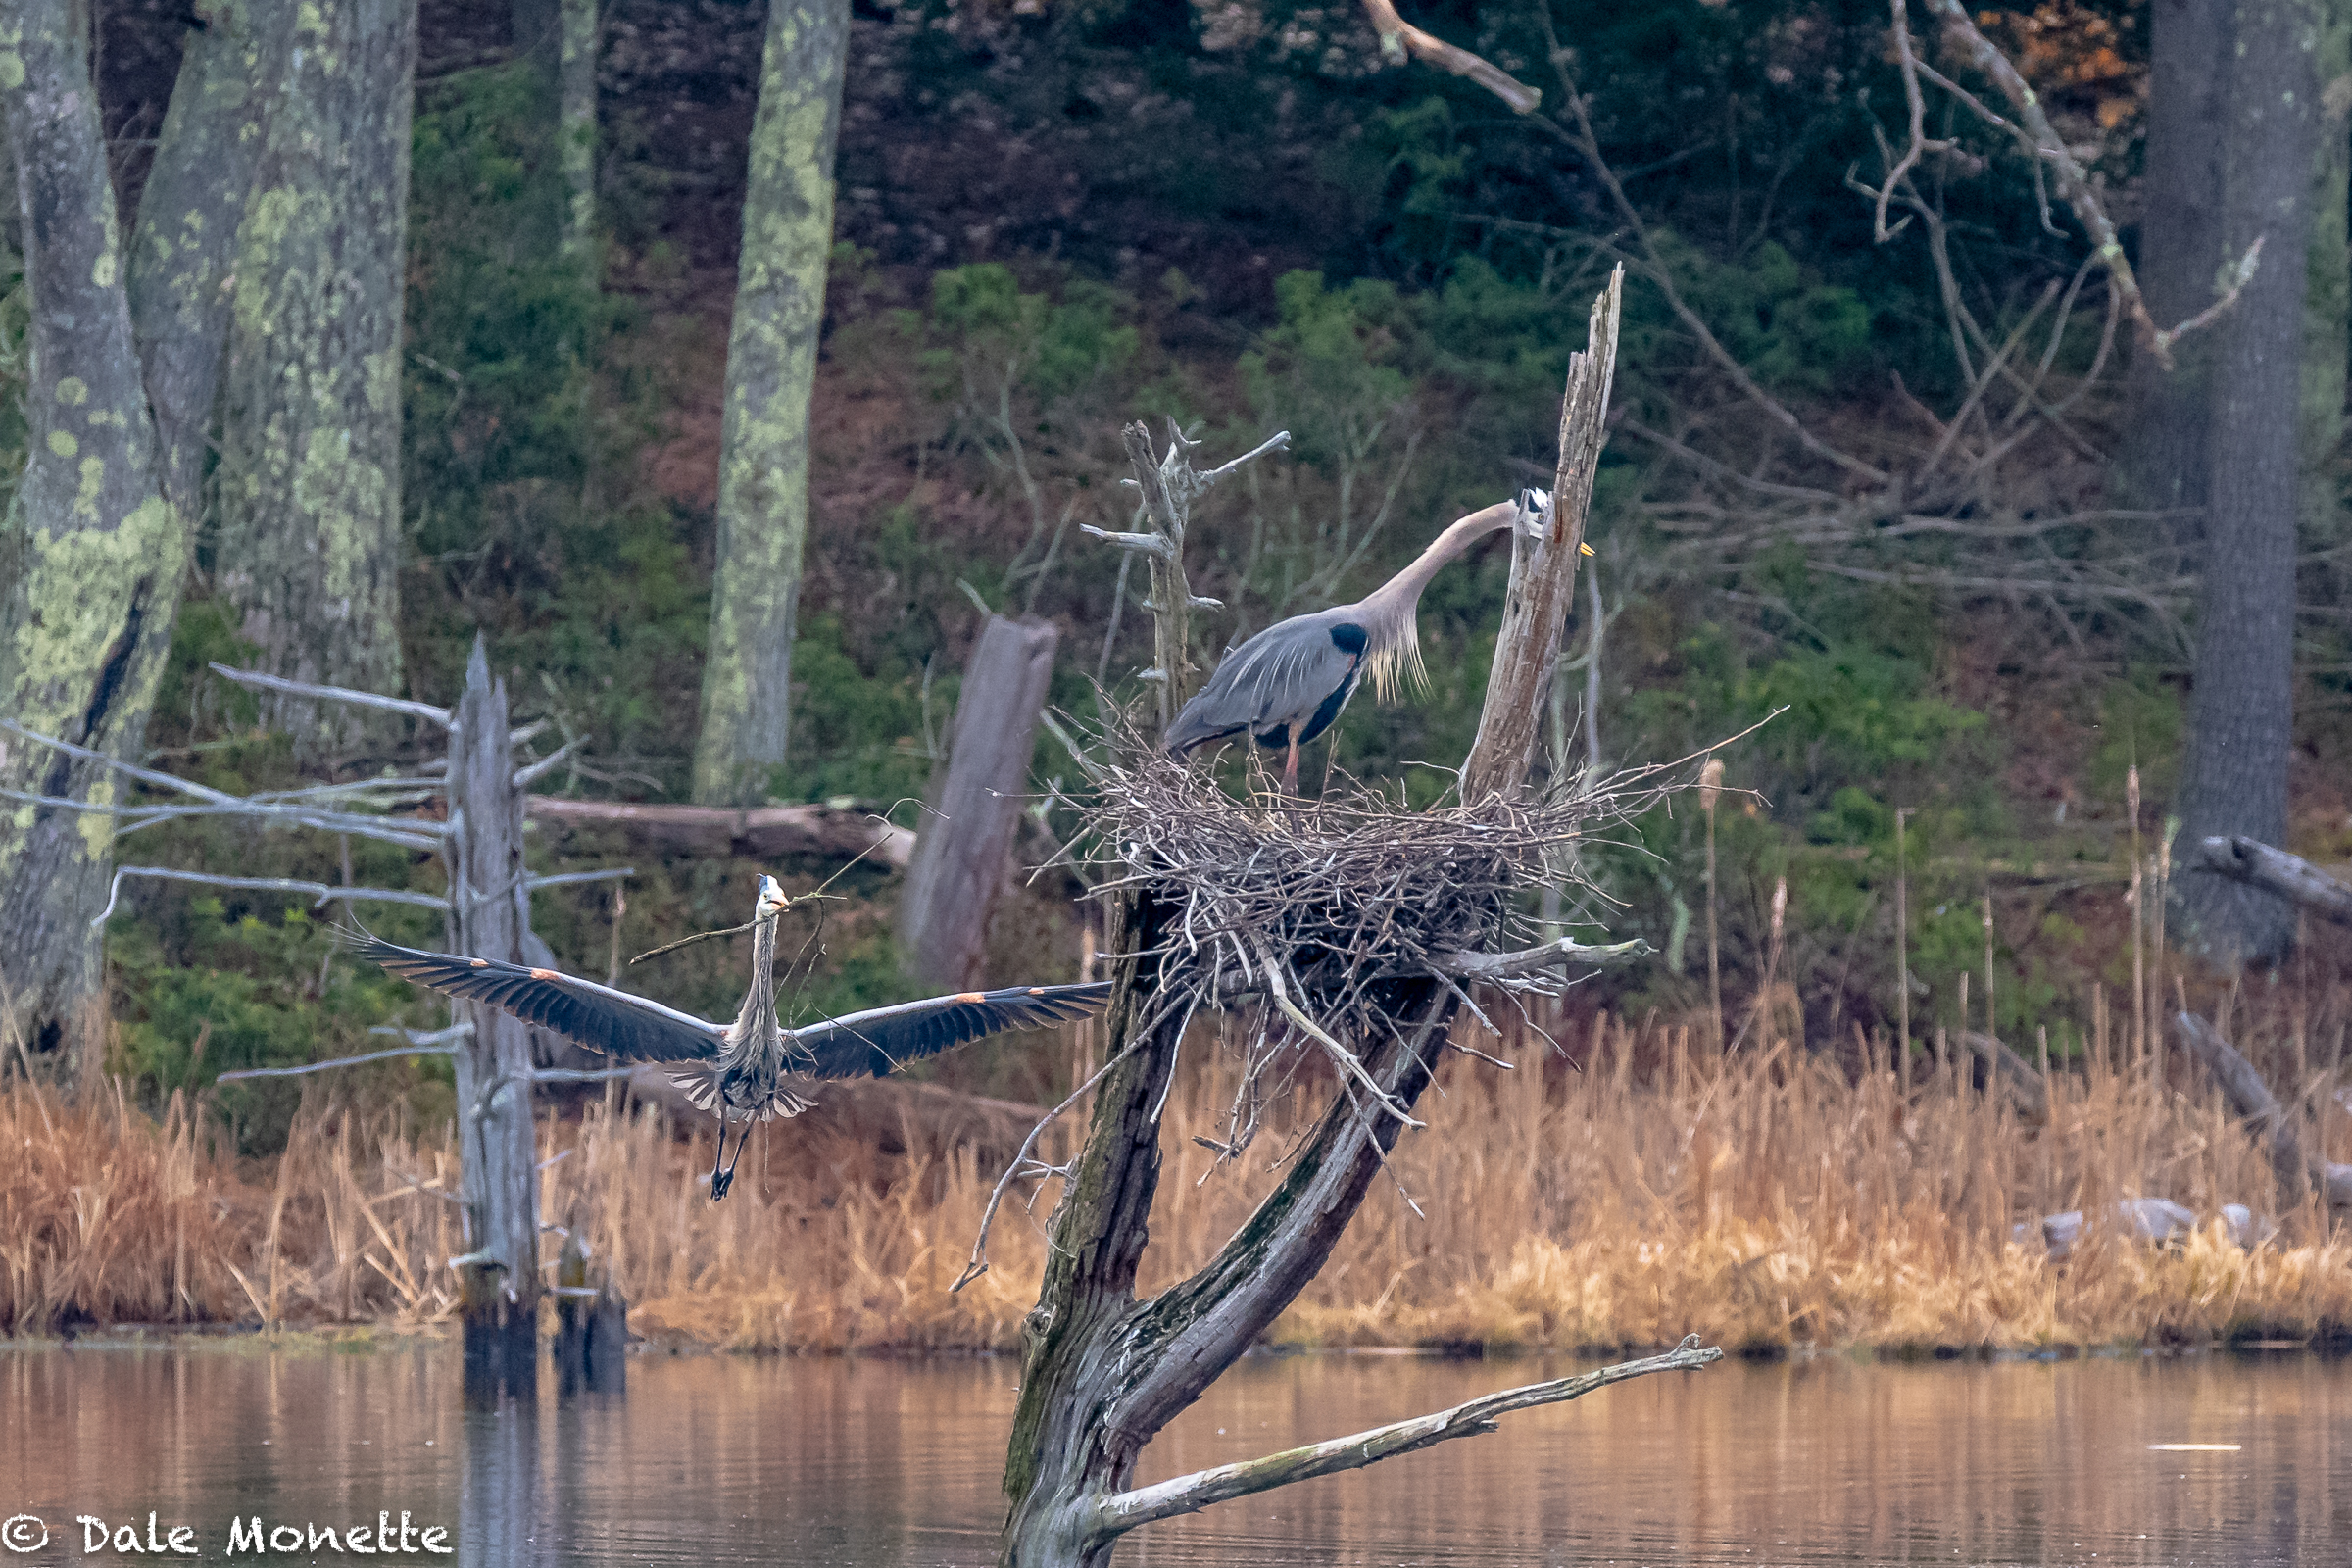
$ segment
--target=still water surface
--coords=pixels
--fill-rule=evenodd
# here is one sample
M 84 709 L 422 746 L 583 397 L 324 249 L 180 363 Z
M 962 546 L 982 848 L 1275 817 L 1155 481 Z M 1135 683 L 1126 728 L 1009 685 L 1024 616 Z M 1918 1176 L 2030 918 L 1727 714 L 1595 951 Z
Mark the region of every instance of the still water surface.
M 2352 1564 L 2352 1363 L 2303 1357 L 2208 1358 L 1982 1365 L 1729 1364 L 1617 1386 L 1574 1404 L 1506 1417 L 1501 1431 L 1137 1532 L 1117 1552 L 1121 1564 L 1991 1564 L 2182 1565 Z M 354 1354 L 255 1348 L 8 1348 L 0 1341 L 0 1515 L 33 1514 L 51 1542 L 2 1563 L 154 1563 L 154 1555 L 83 1554 L 76 1515 L 192 1528 L 202 1561 L 223 1562 L 231 1515 L 283 1526 L 374 1526 L 379 1510 L 447 1528 L 454 1555 L 404 1559 L 487 1565 L 670 1563 L 910 1568 L 986 1563 L 1000 1512 L 996 1480 L 1015 1390 L 1011 1364 L 644 1357 L 631 1362 L 626 1396 L 542 1396 L 488 1412 L 464 1408 L 456 1351 L 438 1344 Z M 1147 1453 L 1145 1481 L 1328 1438 L 1569 1369 L 1546 1362 L 1322 1356 L 1246 1362 Z M 370 1558 L 303 1550 L 275 1561 L 367 1562 Z M 2154 1444 L 2239 1445 L 2235 1451 L 2154 1451 Z

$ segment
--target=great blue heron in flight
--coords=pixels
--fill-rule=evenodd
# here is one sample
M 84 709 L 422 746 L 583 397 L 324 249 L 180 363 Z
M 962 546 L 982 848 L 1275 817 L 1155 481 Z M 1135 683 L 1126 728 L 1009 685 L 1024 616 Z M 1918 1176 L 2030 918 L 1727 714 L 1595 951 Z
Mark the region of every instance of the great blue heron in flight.
M 724 1198 L 754 1121 L 797 1114 L 812 1105 L 793 1080 L 883 1076 L 901 1065 L 998 1032 L 1071 1020 L 1099 1010 L 1111 991 L 1107 982 L 961 993 L 865 1010 L 798 1028 L 781 1026 L 775 1009 L 773 973 L 778 920 L 790 902 L 772 877 L 762 875 L 754 912 L 753 979 L 734 1022 L 723 1025 L 555 970 L 405 948 L 357 932 L 348 938 L 352 952 L 427 988 L 494 1006 L 602 1054 L 631 1060 L 697 1063 L 673 1076 L 697 1106 L 719 1117 L 720 1130 L 711 1178 L 711 1199 Z M 724 1160 L 728 1122 L 744 1123 L 734 1161 Z
M 1366 671 L 1381 698 L 1426 679 L 1417 638 L 1417 600 L 1441 568 L 1486 536 L 1516 524 L 1530 528 L 1548 510 L 1549 497 L 1531 489 L 1514 502 L 1498 503 L 1457 519 L 1406 567 L 1363 600 L 1281 621 L 1255 634 L 1224 658 L 1206 685 L 1181 710 L 1163 738 L 1167 750 L 1178 757 L 1208 744 L 1248 732 L 1266 748 L 1287 748 L 1283 789 L 1296 794 L 1299 749 L 1333 725 Z

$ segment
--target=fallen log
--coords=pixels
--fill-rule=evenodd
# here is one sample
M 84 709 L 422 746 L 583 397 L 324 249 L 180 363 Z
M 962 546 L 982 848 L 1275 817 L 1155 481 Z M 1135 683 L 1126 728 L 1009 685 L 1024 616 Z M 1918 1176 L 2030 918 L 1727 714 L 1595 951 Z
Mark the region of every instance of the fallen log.
M 2022 1116 L 2031 1122 L 2041 1123 L 2047 1120 L 2047 1089 L 2040 1075 L 2011 1049 L 1996 1039 L 1979 1032 L 1965 1031 L 1960 1037 L 1967 1047 L 1986 1061 L 1992 1075 L 2008 1092 Z
M 2278 1101 L 2259 1072 L 2203 1018 L 2183 1010 L 2174 1016 L 2175 1029 L 2194 1055 L 2212 1071 L 2233 1109 L 2268 1146 L 2276 1173 L 2290 1197 L 2299 1199 L 2308 1185 L 2317 1185 L 2330 1206 L 2352 1206 L 2352 1165 L 2327 1162 L 2305 1152 L 2295 1120 Z
M 2262 889 L 2296 904 L 2329 922 L 2352 927 L 2352 887 L 2298 857 L 2245 836 L 2204 838 L 2200 847 L 2205 867 L 2219 875 Z
M 869 859 L 902 870 L 910 862 L 915 835 L 855 808 L 821 805 L 804 805 L 739 809 L 720 808 L 584 801 L 533 795 L 525 798 L 528 817 L 568 831 L 587 830 L 616 831 L 652 848 L 710 858 L 736 856 L 762 859 L 796 856 L 847 860 L 870 850 Z

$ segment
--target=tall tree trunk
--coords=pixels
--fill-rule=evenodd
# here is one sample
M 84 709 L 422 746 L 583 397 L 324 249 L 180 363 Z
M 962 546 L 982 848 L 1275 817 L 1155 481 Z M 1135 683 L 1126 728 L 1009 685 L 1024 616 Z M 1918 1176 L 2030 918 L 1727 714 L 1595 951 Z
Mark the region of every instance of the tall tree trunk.
M 787 753 L 790 665 L 808 509 L 808 419 L 833 229 L 834 169 L 849 24 L 849 0 L 771 0 L 758 109 L 752 135 L 738 283 L 727 363 L 717 514 L 717 554 L 693 797 L 706 805 L 757 805 Z
M 595 227 L 595 192 L 598 126 L 597 75 L 600 36 L 598 0 L 563 0 L 560 74 L 559 129 L 561 162 L 567 196 L 563 234 L 564 249 L 570 255 L 586 256 Z
M 223 291 L 232 270 L 236 231 L 254 183 L 298 0 L 213 0 L 189 31 L 154 162 L 143 189 L 129 255 L 128 295 L 134 334 L 163 457 L 165 492 L 191 531 L 198 523 L 206 446 L 221 373 L 228 317 Z
M 2234 0 L 2153 0 L 2147 130 L 2137 274 L 2148 309 L 2161 326 L 2170 327 L 2209 307 L 2225 257 L 2223 137 L 2215 132 L 2225 114 Z M 2170 372 L 2144 352 L 2132 364 L 2132 387 L 2136 411 L 2126 439 L 2122 478 L 2134 506 L 2184 512 L 2164 529 L 2173 538 L 2192 539 L 2201 529 L 2208 489 L 2206 451 L 2211 416 L 2212 333 L 2193 334 L 2176 347 Z
M 2311 220 L 2304 319 L 2300 438 L 2304 468 L 2302 525 L 2307 546 L 2322 547 L 2337 543 L 2343 531 L 2341 482 L 2333 463 L 2343 440 L 2349 338 L 2352 334 L 2352 237 L 2347 228 L 2348 176 L 2352 172 L 2352 0 L 2321 0 L 2315 67 L 2321 85 L 2319 125 L 2311 190 Z
M 162 466 L 135 347 L 98 110 L 90 82 L 85 9 L 70 0 L 26 0 L 0 19 L 0 114 L 16 172 L 31 303 L 26 466 L 0 535 L 0 712 L 29 728 L 116 757 L 135 756 L 167 650 L 186 559 L 185 528 L 162 490 Z M 108 817 L 10 800 L 0 837 L 0 967 L 20 1027 L 59 1076 L 76 1080 L 92 1071 L 103 1043 L 97 938 L 89 923 L 103 904 L 112 834 Z M 115 778 L 97 763 L 0 736 L 0 788 L 107 805 L 115 797 Z
M 218 487 L 220 514 L 215 564 L 217 587 L 242 614 L 244 634 L 261 648 L 260 668 L 295 679 L 391 693 L 401 682 L 396 602 L 402 539 L 400 499 L 401 362 L 406 216 L 416 28 L 416 0 L 306 0 L 258 182 L 240 228 Z M 270 722 L 292 733 L 302 754 L 318 758 L 345 748 L 362 718 L 339 706 L 277 698 L 265 703 Z
M 2265 244 L 2258 272 L 2216 334 L 2208 464 L 2211 479 L 2189 740 L 2180 800 L 2185 842 L 2240 834 L 2277 844 L 2285 838 L 2292 702 L 2296 525 L 2303 502 L 2299 446 L 2307 255 L 2312 222 L 2311 187 L 2318 146 L 2320 0 L 2240 0 L 2223 127 L 2227 164 L 2224 250 L 2234 256 L 2260 235 Z M 2281 955 L 2293 937 L 2294 913 L 2279 900 L 2202 871 L 2191 857 L 2180 888 L 2182 942 L 2219 962 L 2264 961 Z

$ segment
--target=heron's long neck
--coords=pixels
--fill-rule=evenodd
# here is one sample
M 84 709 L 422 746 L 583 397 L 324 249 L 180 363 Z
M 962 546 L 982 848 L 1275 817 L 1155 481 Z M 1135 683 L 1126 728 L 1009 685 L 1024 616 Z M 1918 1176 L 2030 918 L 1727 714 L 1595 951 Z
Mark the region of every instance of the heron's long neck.
M 772 916 L 755 921 L 752 980 L 733 1033 L 738 1041 L 753 1040 L 772 1030 L 775 1024 L 773 973 L 778 918 Z
M 1433 541 L 1412 564 L 1351 608 L 1367 634 L 1366 661 L 1376 686 L 1384 696 L 1400 680 L 1421 678 L 1417 632 L 1417 602 L 1429 583 L 1443 567 L 1488 534 L 1510 525 L 1518 513 L 1515 503 L 1499 503 L 1459 518 Z

